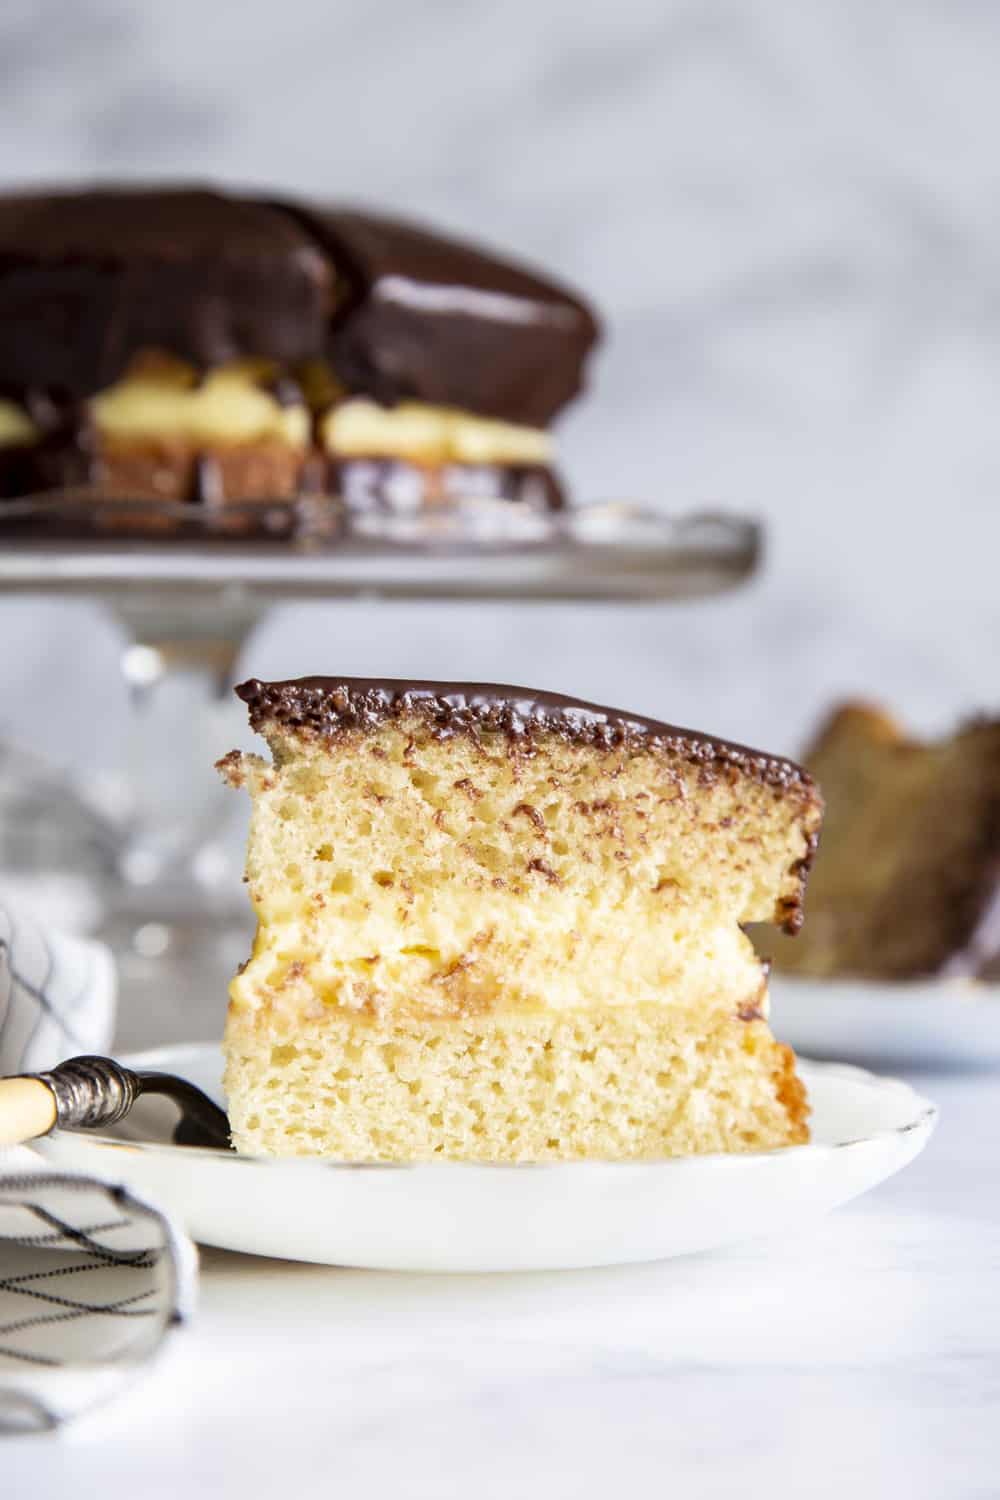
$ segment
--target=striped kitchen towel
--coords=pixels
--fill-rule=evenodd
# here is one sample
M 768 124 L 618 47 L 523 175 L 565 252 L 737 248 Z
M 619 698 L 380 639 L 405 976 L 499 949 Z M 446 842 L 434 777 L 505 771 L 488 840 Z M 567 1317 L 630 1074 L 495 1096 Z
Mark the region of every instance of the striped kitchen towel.
M 116 982 L 112 956 L 106 947 L 98 941 L 47 930 L 33 918 L 5 903 L 0 906 L 0 1075 L 47 1070 L 69 1057 L 83 1053 L 106 1053 L 111 1041 L 115 1016 Z
M 176 1223 L 114 1183 L 48 1169 L 43 1157 L 28 1147 L 0 1149 L 0 1435 L 57 1426 L 128 1386 L 160 1352 L 168 1331 L 189 1316 L 195 1284 L 195 1251 Z M 5 902 L 0 905 L 0 1075 L 44 1071 L 73 1055 L 108 1052 L 115 1010 L 115 974 L 110 952 L 99 942 L 54 932 Z

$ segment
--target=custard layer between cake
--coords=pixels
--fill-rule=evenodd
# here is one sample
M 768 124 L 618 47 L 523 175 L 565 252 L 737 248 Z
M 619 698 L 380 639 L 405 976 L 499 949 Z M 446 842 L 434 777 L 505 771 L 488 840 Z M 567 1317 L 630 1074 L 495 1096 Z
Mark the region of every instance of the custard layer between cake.
M 314 361 L 293 372 L 264 359 L 237 361 L 201 375 L 193 366 L 153 350 L 136 360 L 120 382 L 88 399 L 68 425 L 47 426 L 54 413 L 43 411 L 40 421 L 22 406 L 0 398 L 0 489 L 20 493 L 98 486 L 103 498 L 190 502 L 217 507 L 231 501 L 270 502 L 329 495 L 351 510 L 416 510 L 478 495 L 529 502 L 546 508 L 562 502 L 553 471 L 554 443 L 546 432 L 417 402 L 386 408 L 367 398 L 348 398 L 328 365 Z M 117 524 L 150 532 L 171 529 L 158 512 L 138 507 L 122 518 L 109 511 L 94 520 L 111 530 Z
M 281 378 L 293 393 L 299 382 L 266 361 L 241 361 L 207 373 L 203 378 L 181 362 L 158 358 L 142 363 L 118 384 L 92 397 L 86 407 L 95 432 L 107 444 L 184 443 L 197 447 L 276 441 L 298 449 L 312 443 L 312 413 L 305 399 L 311 382 L 304 376 L 296 398 L 278 400 L 268 387 Z M 333 457 L 399 458 L 432 464 L 450 463 L 540 465 L 553 461 L 554 443 L 548 432 L 416 402 L 386 408 L 367 398 L 330 394 L 319 413 L 323 449 Z M 44 433 L 24 407 L 0 398 L 0 447 L 34 445 Z

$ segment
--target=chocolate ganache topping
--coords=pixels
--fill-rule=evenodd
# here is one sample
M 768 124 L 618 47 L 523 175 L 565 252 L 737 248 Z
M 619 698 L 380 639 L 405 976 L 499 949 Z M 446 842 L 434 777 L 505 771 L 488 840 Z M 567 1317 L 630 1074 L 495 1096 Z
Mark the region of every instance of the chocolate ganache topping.
M 289 363 L 315 356 L 324 344 L 333 292 L 333 273 L 326 257 L 292 218 L 266 205 L 205 190 L 120 190 L 0 198 L 0 392 L 21 401 L 32 391 L 50 392 L 58 401 L 79 400 L 113 384 L 141 350 L 161 349 L 204 369 L 251 355 Z
M 650 748 L 676 752 L 709 773 L 729 766 L 761 783 L 784 789 L 798 786 L 811 794 L 815 785 L 808 773 L 794 762 L 695 731 L 558 694 L 508 685 L 346 677 L 311 676 L 293 680 L 268 682 L 252 679 L 234 689 L 248 706 L 251 725 L 258 732 L 273 726 L 331 737 L 350 731 L 371 732 L 390 720 L 414 713 L 426 718 L 440 737 L 496 731 L 528 742 L 534 734 L 556 735 L 570 742 L 606 748 Z
M 333 209 L 303 216 L 301 222 L 314 227 L 338 268 L 347 275 L 350 290 L 333 319 L 331 342 L 332 365 L 349 388 L 363 391 L 389 406 L 407 398 L 463 409 L 541 428 L 580 391 L 585 358 L 599 335 L 595 317 L 582 301 L 555 284 L 460 241 L 382 217 Z
M 457 407 L 517 424 L 543 426 L 580 389 L 585 358 L 597 337 L 597 323 L 583 302 L 556 284 L 469 245 L 404 223 L 355 211 L 236 196 L 201 188 L 122 189 L 0 197 L 0 394 L 25 405 L 43 396 L 63 408 L 115 383 L 141 351 L 162 350 L 204 369 L 242 358 L 263 358 L 285 365 L 326 358 L 346 389 L 389 405 L 405 399 Z

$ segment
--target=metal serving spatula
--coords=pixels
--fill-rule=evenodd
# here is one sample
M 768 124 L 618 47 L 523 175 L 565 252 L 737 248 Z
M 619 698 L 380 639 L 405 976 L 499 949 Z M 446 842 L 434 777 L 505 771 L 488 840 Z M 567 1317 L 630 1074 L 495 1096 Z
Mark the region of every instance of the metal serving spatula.
M 179 1105 L 181 1117 L 173 1136 L 176 1144 L 231 1149 L 230 1130 L 227 1114 L 196 1086 L 178 1076 L 152 1071 L 133 1071 L 106 1057 L 81 1056 L 64 1062 L 50 1071 L 0 1079 L 0 1147 L 24 1143 L 46 1134 L 55 1127 L 97 1129 L 114 1125 L 124 1118 L 142 1095 L 160 1095 Z

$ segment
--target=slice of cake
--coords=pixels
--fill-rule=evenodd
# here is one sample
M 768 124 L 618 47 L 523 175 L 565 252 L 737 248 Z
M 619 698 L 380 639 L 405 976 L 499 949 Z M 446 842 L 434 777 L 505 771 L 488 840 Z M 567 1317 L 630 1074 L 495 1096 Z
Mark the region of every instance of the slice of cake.
M 577 392 L 599 328 L 587 304 L 555 281 L 467 242 L 390 218 L 345 209 L 194 188 L 160 186 L 0 195 L 0 499 L 69 491 L 58 512 L 61 525 L 182 535 L 331 530 L 350 511 L 412 512 L 474 497 L 525 502 L 546 510 L 562 503 L 550 424 Z
M 786 761 L 671 726 L 557 696 L 502 686 L 309 678 L 271 684 L 251 681 L 238 688 L 274 762 L 233 752 L 219 766 L 231 784 L 250 788 L 253 806 L 247 877 L 259 925 L 252 958 L 233 982 L 225 1039 L 225 1082 L 235 1144 L 243 1153 L 396 1160 L 433 1158 L 520 1161 L 581 1157 L 628 1158 L 777 1147 L 807 1140 L 807 1105 L 790 1050 L 776 1043 L 767 1025 L 766 972 L 741 924 L 774 919 L 792 932 L 800 924 L 803 887 L 822 812 L 811 777 Z
M 798 942 L 785 943 L 768 934 L 759 943 L 781 969 L 805 975 L 901 979 L 925 976 L 1000 977 L 1000 721 L 981 720 L 938 742 L 924 742 L 910 737 L 886 711 L 871 705 L 850 702 L 834 712 L 806 753 L 805 762 L 823 789 L 827 809 L 822 846 L 810 887 L 809 920 Z

